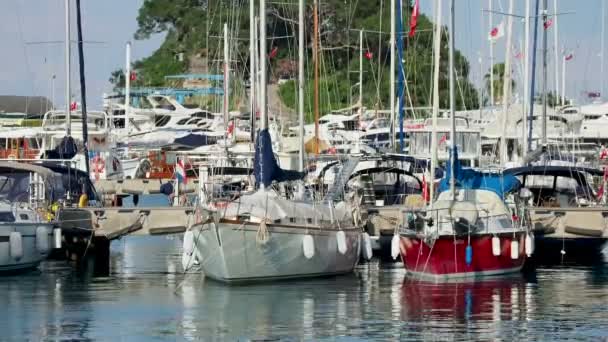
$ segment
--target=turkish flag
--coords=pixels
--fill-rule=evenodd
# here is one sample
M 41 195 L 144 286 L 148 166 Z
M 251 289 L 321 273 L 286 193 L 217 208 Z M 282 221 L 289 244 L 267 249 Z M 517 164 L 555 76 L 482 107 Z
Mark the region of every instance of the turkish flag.
M 417 23 L 417 19 L 419 12 L 419 0 L 416 0 L 412 11 L 410 23 L 410 27 L 409 36 L 410 38 L 414 37 L 416 31 Z
M 552 19 L 548 19 L 543 25 L 545 30 L 547 30 L 552 25 L 553 21 Z
M 565 56 L 565 60 L 568 61 L 572 59 L 573 58 L 573 54 L 568 54 L 570 55 Z
M 130 81 L 135 81 L 136 79 L 136 74 L 135 72 L 131 72 L 130 75 Z
M 425 175 L 423 172 L 422 179 L 422 195 L 426 203 L 430 201 L 430 195 L 427 182 L 426 179 Z
M 364 55 L 365 58 L 369 60 L 371 60 L 373 57 L 373 53 L 369 51 L 366 51 Z
M 271 59 L 277 56 L 278 52 L 278 47 L 275 46 L 271 51 L 269 54 L 269 59 Z
M 77 110 L 77 103 L 74 101 L 75 102 L 71 102 L 70 105 L 70 111 L 73 111 Z

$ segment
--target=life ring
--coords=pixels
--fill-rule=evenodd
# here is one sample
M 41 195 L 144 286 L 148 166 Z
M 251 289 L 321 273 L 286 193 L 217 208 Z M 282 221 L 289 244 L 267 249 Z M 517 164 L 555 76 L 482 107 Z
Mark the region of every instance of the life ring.
M 96 179 L 99 180 L 100 176 L 100 172 L 101 174 L 105 169 L 105 161 L 99 156 L 95 156 L 93 159 L 93 170 L 95 174 Z
M 12 154 L 8 155 L 7 159 L 16 159 L 16 155 L 15 154 Z
M 93 160 L 93 164 L 95 172 L 103 172 L 105 168 L 105 162 L 100 156 L 96 156 Z

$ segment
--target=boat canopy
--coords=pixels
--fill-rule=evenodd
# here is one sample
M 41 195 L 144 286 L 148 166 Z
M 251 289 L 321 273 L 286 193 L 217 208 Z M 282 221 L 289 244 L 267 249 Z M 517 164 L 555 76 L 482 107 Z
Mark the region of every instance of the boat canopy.
M 506 174 L 483 172 L 468 168 L 463 168 L 458 158 L 457 147 L 452 148 L 452 157 L 454 160 L 454 175 L 456 182 L 456 188 L 471 190 L 487 190 L 495 192 L 502 200 L 507 193 L 517 190 L 521 184 L 517 178 L 511 174 Z M 450 187 L 451 167 L 450 168 L 451 158 L 446 167 L 446 177 L 441 180 L 438 191 L 439 193 L 448 191 Z
M 262 183 L 265 187 L 269 187 L 273 181 L 280 182 L 298 180 L 304 178 L 305 174 L 300 172 L 281 169 L 277 162 L 272 149 L 272 141 L 268 129 L 259 130 L 259 134 L 255 146 L 254 173 L 257 187 Z

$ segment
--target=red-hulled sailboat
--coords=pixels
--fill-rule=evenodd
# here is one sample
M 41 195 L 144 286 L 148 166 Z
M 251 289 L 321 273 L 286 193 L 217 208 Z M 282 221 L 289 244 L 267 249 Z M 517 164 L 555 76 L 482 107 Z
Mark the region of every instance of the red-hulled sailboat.
M 495 173 L 487 173 L 462 168 L 458 159 L 456 144 L 462 140 L 456 135 L 455 122 L 454 71 L 454 17 L 454 0 L 451 3 L 450 24 L 451 28 L 449 52 L 450 86 L 450 108 L 452 124 L 449 138 L 451 155 L 446 176 L 440 183 L 437 197 L 423 213 L 408 213 L 408 226 L 400 229 L 399 249 L 404 265 L 410 275 L 440 281 L 456 278 L 474 278 L 482 276 L 507 274 L 520 271 L 524 264 L 527 254 L 532 253 L 532 237 L 519 217 L 525 217 L 522 206 L 524 201 L 520 199 L 519 192 L 520 183 L 514 176 Z M 435 90 L 434 103 L 434 118 L 438 107 L 438 97 Z M 436 141 L 436 136 L 431 137 Z
M 505 274 L 519 271 L 523 266 L 527 255 L 532 254 L 533 244 L 532 237 L 524 223 L 519 218 L 524 216 L 523 200 L 519 197 L 519 182 L 514 176 L 479 172 L 462 168 L 458 162 L 456 148 L 452 148 L 452 160 L 455 160 L 453 170 L 449 170 L 439 187 L 439 195 L 426 211 L 426 216 L 411 212 L 408 227 L 400 232 L 400 251 L 403 262 L 410 275 L 439 280 L 447 280 L 453 278 L 471 278 L 483 276 Z M 454 183 L 450 187 L 450 179 L 454 179 Z

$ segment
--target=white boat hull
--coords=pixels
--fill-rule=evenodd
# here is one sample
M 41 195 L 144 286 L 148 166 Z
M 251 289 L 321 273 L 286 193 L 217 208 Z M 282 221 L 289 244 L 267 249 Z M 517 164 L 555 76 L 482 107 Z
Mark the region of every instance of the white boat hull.
M 259 223 L 221 220 L 218 224 L 211 222 L 194 229 L 195 250 L 200 259 L 202 269 L 206 276 L 219 281 L 231 283 L 265 281 L 294 278 L 302 278 L 335 275 L 352 272 L 359 259 L 360 247 L 360 229 L 352 228 L 344 230 L 347 248 L 344 254 L 338 252 L 337 229 L 323 229 L 267 224 L 268 238 L 266 243 L 257 242 Z M 310 259 L 305 257 L 303 250 L 303 239 L 306 234 L 311 234 L 314 242 L 314 254 Z
M 46 259 L 52 250 L 53 246 L 53 225 L 44 223 L 4 223 L 0 225 L 0 272 L 24 270 L 34 268 L 38 266 L 40 262 Z M 14 257 L 11 251 L 10 233 L 17 232 L 21 234 L 21 245 L 22 255 L 18 258 Z M 44 250 L 40 250 L 37 245 L 37 227 L 42 227 L 46 230 L 48 239 L 46 241 L 48 245 Z

